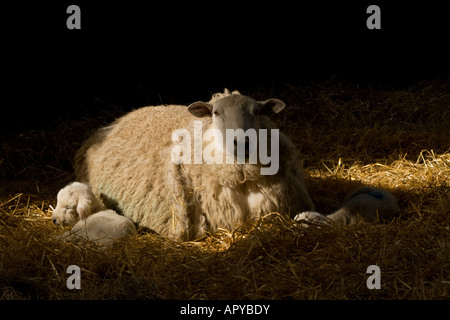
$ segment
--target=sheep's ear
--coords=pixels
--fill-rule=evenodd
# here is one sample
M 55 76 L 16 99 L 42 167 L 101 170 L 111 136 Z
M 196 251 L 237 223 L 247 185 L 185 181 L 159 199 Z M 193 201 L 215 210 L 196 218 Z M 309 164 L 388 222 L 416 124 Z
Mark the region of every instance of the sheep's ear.
M 194 116 L 199 118 L 204 117 L 211 117 L 212 113 L 213 105 L 210 104 L 206 102 L 199 101 L 191 104 L 187 107 L 187 110 Z
M 79 216 L 80 220 L 85 220 L 91 213 L 91 201 L 86 199 L 79 199 L 79 201 L 76 209 Z
M 271 112 L 267 112 L 270 110 L 276 114 L 282 111 L 286 106 L 286 104 L 282 101 L 278 99 L 269 99 L 265 101 L 260 101 L 258 107 L 258 111 L 261 111 L 265 113 L 269 113 Z

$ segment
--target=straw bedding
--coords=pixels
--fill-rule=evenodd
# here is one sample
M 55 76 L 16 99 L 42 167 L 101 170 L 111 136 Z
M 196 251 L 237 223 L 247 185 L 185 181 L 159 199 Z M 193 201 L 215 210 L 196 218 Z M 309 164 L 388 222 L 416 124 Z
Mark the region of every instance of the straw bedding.
M 118 110 L 75 121 L 58 121 L 41 130 L 31 130 L 6 134 L 1 138 L 0 161 L 0 299 L 437 299 L 450 298 L 450 83 L 446 80 L 419 83 L 406 89 L 378 88 L 359 88 L 355 85 L 330 82 L 302 87 L 287 87 L 276 92 L 262 89 L 244 93 L 259 99 L 274 97 L 284 100 L 290 108 L 277 118 L 281 128 L 297 145 L 304 159 L 307 187 L 319 212 L 330 213 L 339 206 L 346 195 L 361 185 L 370 185 L 385 188 L 397 196 L 401 210 L 400 216 L 389 222 L 370 224 L 362 222 L 344 227 L 311 225 L 307 228 L 284 219 L 276 213 L 269 213 L 246 230 L 223 230 L 192 242 L 179 243 L 143 231 L 104 250 L 92 246 L 61 243 L 54 238 L 65 230 L 52 224 L 50 206 L 55 206 L 57 191 L 72 179 L 72 160 L 76 150 L 94 129 L 106 124 L 124 113 Z M 68 265 L 78 265 L 81 270 L 81 290 L 69 290 L 66 285 Z M 371 265 L 379 265 L 381 272 L 381 290 L 368 290 L 366 268 Z

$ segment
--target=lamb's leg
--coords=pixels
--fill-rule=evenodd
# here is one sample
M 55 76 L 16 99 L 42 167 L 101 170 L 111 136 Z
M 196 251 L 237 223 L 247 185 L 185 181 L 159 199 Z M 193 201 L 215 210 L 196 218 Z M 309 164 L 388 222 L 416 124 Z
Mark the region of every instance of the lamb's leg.
M 313 211 L 306 211 L 296 215 L 294 218 L 295 221 L 300 222 L 310 222 L 324 224 L 330 224 L 331 221 L 325 216 L 317 212 Z M 308 224 L 304 223 L 305 227 L 306 226 Z

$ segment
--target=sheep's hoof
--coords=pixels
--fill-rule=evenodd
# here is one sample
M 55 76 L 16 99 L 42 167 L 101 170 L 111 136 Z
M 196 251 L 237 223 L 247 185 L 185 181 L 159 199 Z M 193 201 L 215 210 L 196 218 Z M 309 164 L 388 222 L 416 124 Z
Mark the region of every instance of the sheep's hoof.
M 313 211 L 306 211 L 296 215 L 294 218 L 294 221 L 299 222 L 300 222 L 302 226 L 307 227 L 311 224 L 327 224 L 329 223 L 329 219 L 323 215 L 317 212 Z

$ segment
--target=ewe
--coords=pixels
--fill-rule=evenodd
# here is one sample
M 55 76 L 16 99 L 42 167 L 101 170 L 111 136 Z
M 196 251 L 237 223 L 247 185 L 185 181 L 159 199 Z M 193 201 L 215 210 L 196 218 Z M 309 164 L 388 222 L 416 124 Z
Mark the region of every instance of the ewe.
M 136 229 L 133 223 L 130 219 L 119 215 L 113 210 L 106 210 L 102 203 L 93 193 L 87 185 L 78 182 L 74 182 L 60 190 L 57 196 L 57 205 L 52 216 L 53 222 L 58 225 L 66 225 L 73 226 L 72 230 L 63 234 L 61 238 L 69 241 L 78 242 L 83 240 L 87 241 L 91 241 L 101 246 L 106 246 L 112 244 L 115 240 L 135 233 Z
M 96 195 L 101 198 L 108 208 L 113 208 L 142 226 L 174 239 L 191 240 L 202 236 L 206 232 L 214 232 L 219 228 L 232 230 L 241 225 L 271 212 L 277 212 L 290 216 L 306 210 L 315 210 L 305 187 L 301 164 L 296 149 L 290 139 L 280 132 L 270 120 L 271 115 L 282 111 L 286 107 L 282 101 L 275 99 L 258 101 L 234 91 L 231 95 L 226 89 L 224 94 L 216 94 L 210 102 L 196 102 L 188 106 L 167 106 L 147 107 L 136 110 L 118 119 L 110 125 L 97 131 L 84 143 L 75 156 L 75 172 L 77 180 L 89 184 Z M 180 151 L 180 137 L 192 148 L 181 149 L 183 161 L 173 161 L 173 155 Z M 216 137 L 227 137 L 227 130 L 234 129 L 235 137 L 222 140 Z M 259 153 L 259 158 L 252 162 L 252 149 Z M 263 169 L 273 169 L 268 175 Z M 200 146 L 204 154 L 198 152 Z M 241 147 L 247 147 L 243 153 Z M 268 163 L 267 159 L 276 163 Z

